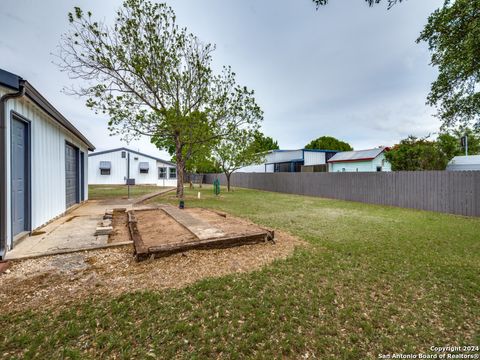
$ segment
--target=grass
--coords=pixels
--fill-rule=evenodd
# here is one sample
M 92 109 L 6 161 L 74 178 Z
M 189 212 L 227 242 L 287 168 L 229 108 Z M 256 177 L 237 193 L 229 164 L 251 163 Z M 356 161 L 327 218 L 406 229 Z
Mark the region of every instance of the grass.
M 431 346 L 462 345 L 480 345 L 480 220 L 443 214 L 300 196 L 245 190 L 238 190 L 215 197 L 210 188 L 202 189 L 201 200 L 197 199 L 197 190 L 186 190 L 186 205 L 214 208 L 248 218 L 260 224 L 288 231 L 308 241 L 312 246 L 299 250 L 289 259 L 276 262 L 260 271 L 205 280 L 180 290 L 126 294 L 120 297 L 93 302 L 89 300 L 55 312 L 31 311 L 3 316 L 0 340 L 0 352 L 27 358 L 176 358 L 202 359 L 211 358 L 265 358 L 373 359 L 384 353 L 428 353 Z M 172 194 L 154 201 L 177 202 Z
M 89 199 L 93 200 L 97 200 L 113 198 L 126 197 L 128 196 L 128 187 L 125 185 L 89 185 L 88 189 L 89 193 Z M 136 185 L 130 187 L 130 197 L 138 197 L 150 193 L 160 191 L 162 188 L 154 185 Z

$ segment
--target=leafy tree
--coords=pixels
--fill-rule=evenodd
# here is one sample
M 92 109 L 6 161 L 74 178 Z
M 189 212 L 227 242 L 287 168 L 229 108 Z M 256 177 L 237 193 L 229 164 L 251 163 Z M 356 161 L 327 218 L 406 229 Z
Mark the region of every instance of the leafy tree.
M 443 7 L 433 12 L 429 17 L 428 22 L 417 41 L 418 42 L 427 41 L 431 53 L 431 65 L 438 67 L 439 73 L 437 78 L 432 84 L 426 103 L 437 106 L 437 115 L 442 121 L 445 128 L 456 124 L 473 125 L 480 126 L 480 2 L 476 0 L 446 0 Z
M 438 137 L 436 141 L 437 147 L 441 152 L 447 161 L 447 162 L 455 156 L 461 155 L 461 149 L 460 142 L 459 138 L 454 136 L 449 133 L 441 133 Z
M 441 150 L 436 142 L 425 139 L 419 139 L 413 136 L 409 136 L 408 138 L 403 140 L 389 151 L 385 153 L 385 158 L 391 163 L 393 171 L 406 171 L 429 170 L 444 170 L 450 158 L 444 153 Z
M 217 173 L 221 171 L 216 164 L 212 156 L 212 144 L 202 144 L 202 146 L 197 146 L 196 150 L 185 162 L 185 173 Z M 174 145 L 170 150 L 170 154 L 172 154 L 172 161 L 176 162 L 175 149 Z M 173 154 L 171 153 L 173 148 Z M 186 152 L 185 148 L 183 151 Z
M 255 132 L 250 131 L 243 129 L 239 129 L 233 133 L 227 138 L 222 139 L 215 147 L 214 152 L 214 157 L 219 167 L 226 176 L 227 182 L 227 191 L 230 191 L 230 183 L 231 175 L 237 170 L 248 165 L 261 163 L 264 158 L 264 153 L 258 152 L 256 147 L 253 145 L 255 141 Z
M 257 152 L 265 152 L 271 150 L 275 150 L 279 149 L 278 141 L 274 141 L 272 137 L 265 136 L 262 132 L 258 131 L 255 131 L 253 137 L 254 135 L 254 140 L 252 144 Z
M 317 7 L 317 9 L 321 6 L 326 5 L 328 2 L 328 0 L 313 0 Z M 388 9 L 390 9 L 392 7 L 397 3 L 399 3 L 403 1 L 404 0 L 387 0 L 388 2 Z M 381 2 L 381 0 L 364 0 L 369 4 L 367 5 L 372 6 Z
M 203 43 L 195 36 L 177 25 L 173 9 L 164 4 L 153 3 L 146 0 L 124 0 L 123 6 L 116 12 L 115 21 L 111 26 L 93 19 L 91 12 L 85 13 L 77 6 L 68 16 L 71 27 L 69 32 L 63 35 L 58 51 L 59 67 L 73 78 L 84 79 L 82 87 L 70 90 L 75 94 L 85 97 L 87 106 L 109 116 L 109 129 L 112 134 L 120 134 L 126 141 L 143 135 L 148 136 L 157 147 L 168 150 L 175 155 L 177 167 L 177 196 L 183 198 L 184 171 L 190 159 L 212 143 L 228 136 L 238 128 L 256 129 L 262 118 L 262 111 L 256 103 L 252 91 L 236 83 L 235 75 L 229 67 L 224 67 L 221 73 L 215 74 L 211 67 L 213 45 Z
M 438 137 L 437 141 L 438 145 L 442 152 L 446 154 L 446 155 L 449 160 L 455 156 L 465 155 L 465 149 L 461 145 L 460 138 L 466 135 L 468 139 L 468 155 L 475 155 L 480 154 L 480 131 L 469 128 L 461 127 L 460 128 L 446 132 L 441 133 Z
M 468 137 L 468 155 L 480 154 L 480 132 L 467 128 L 459 128 L 448 132 L 442 132 L 435 141 L 424 138 L 419 139 L 413 136 L 410 136 L 402 141 L 385 154 L 386 158 L 392 165 L 392 170 L 397 171 L 436 170 L 444 170 L 449 161 L 455 156 L 464 155 L 466 150 L 461 147 L 460 138 L 466 134 Z
M 319 149 L 330 150 L 347 151 L 351 151 L 354 149 L 347 143 L 330 136 L 323 136 L 311 141 L 310 143 L 305 146 L 305 149 Z

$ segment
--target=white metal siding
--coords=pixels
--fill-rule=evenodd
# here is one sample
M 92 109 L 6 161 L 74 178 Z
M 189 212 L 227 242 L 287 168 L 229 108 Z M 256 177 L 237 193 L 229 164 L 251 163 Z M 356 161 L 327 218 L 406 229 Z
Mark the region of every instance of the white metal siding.
M 177 168 L 175 167 L 157 160 L 156 165 L 155 171 L 156 177 L 156 182 L 157 186 L 175 187 L 177 184 L 177 179 L 175 178 L 170 178 L 170 168 Z M 165 167 L 167 168 L 166 173 L 166 178 L 160 179 L 158 177 L 158 168 L 160 168 L 161 167 Z
M 324 152 L 322 152 L 304 151 L 304 164 L 305 166 L 312 165 L 325 165 L 326 163 L 326 157 Z
M 89 174 L 88 183 L 93 185 L 102 184 L 125 184 L 127 175 L 128 150 L 117 150 L 117 151 L 96 155 L 92 154 L 89 157 Z M 169 179 L 169 170 L 167 170 L 167 179 L 163 180 L 158 178 L 158 167 L 175 167 L 161 162 L 155 159 L 130 152 L 130 178 L 135 179 L 135 184 L 155 184 L 161 186 L 165 183 L 165 186 L 176 186 L 176 179 Z M 100 166 L 100 161 L 107 161 L 111 162 L 111 166 L 110 175 L 101 175 Z M 149 164 L 149 169 L 148 173 L 140 173 L 139 165 L 141 161 Z M 121 155 L 122 151 L 126 151 L 126 157 L 122 159 Z
M 480 155 L 471 155 L 467 156 L 456 156 L 452 159 L 451 159 L 446 168 L 447 171 L 480 171 Z
M 260 164 L 258 165 L 251 165 L 243 167 L 238 170 L 238 172 L 255 173 L 264 173 L 265 171 L 265 164 Z
M 267 159 L 266 163 L 272 163 L 289 162 L 293 160 L 297 160 L 302 158 L 303 154 L 303 150 L 289 150 L 287 151 L 274 151 L 274 152 L 267 155 Z
M 89 156 L 89 172 L 88 184 L 124 184 L 126 183 L 125 179 L 127 175 L 127 158 L 121 158 L 121 152 L 116 152 L 108 153 L 96 156 Z M 100 161 L 107 161 L 111 162 L 110 175 L 101 175 L 100 170 Z M 134 171 L 131 171 L 131 177 L 136 177 L 132 175 Z
M 7 179 L 10 179 L 10 160 L 11 156 L 10 143 L 11 110 L 15 111 L 30 121 L 31 151 L 31 228 L 34 229 L 46 223 L 57 216 L 65 212 L 66 208 L 65 183 L 65 142 L 68 141 L 76 146 L 85 153 L 85 167 L 88 163 L 87 147 L 69 132 L 52 119 L 25 96 L 21 98 L 8 100 L 6 108 L 6 134 L 7 144 L 6 148 L 7 158 Z M 10 248 L 12 244 L 11 233 L 11 194 L 10 181 L 7 181 L 7 243 Z M 12 92 L 0 87 L 0 96 L 5 93 Z M 88 199 L 88 188 L 85 186 L 85 198 Z M 84 175 L 87 176 L 87 170 Z

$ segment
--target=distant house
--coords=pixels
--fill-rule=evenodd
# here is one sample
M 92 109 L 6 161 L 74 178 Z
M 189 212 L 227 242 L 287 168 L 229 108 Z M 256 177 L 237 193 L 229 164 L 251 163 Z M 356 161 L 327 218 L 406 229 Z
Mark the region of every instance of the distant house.
M 0 69 L 0 259 L 4 257 L 5 252 L 13 248 L 16 242 L 54 218 L 64 213 L 74 205 L 88 199 L 87 182 L 87 152 L 95 149 L 85 136 L 27 81 L 19 76 Z
M 446 168 L 447 171 L 480 171 L 480 155 L 471 155 L 467 156 L 457 156 L 452 159 L 448 164 Z
M 89 154 L 89 159 L 88 184 L 127 184 L 127 178 L 133 184 L 149 184 L 161 186 L 176 186 L 176 165 L 171 162 L 146 154 L 123 147 Z
M 238 172 L 253 172 L 266 173 L 281 172 L 301 172 L 302 168 L 318 165 L 323 165 L 326 167 L 328 159 L 335 155 L 338 151 L 332 150 L 296 149 L 298 150 L 270 150 L 266 155 L 263 163 L 254 165 L 247 166 L 238 170 Z
M 329 172 L 387 172 L 391 171 L 391 165 L 385 158 L 385 152 L 390 149 L 386 147 L 354 151 L 337 152 L 333 157 L 328 160 L 329 168 Z

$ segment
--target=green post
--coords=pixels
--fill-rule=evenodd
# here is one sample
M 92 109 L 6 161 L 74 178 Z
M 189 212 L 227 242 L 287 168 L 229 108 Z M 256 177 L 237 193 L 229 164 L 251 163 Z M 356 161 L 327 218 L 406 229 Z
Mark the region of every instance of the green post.
M 213 185 L 214 194 L 218 196 L 220 193 L 220 182 L 218 178 L 214 180 Z

